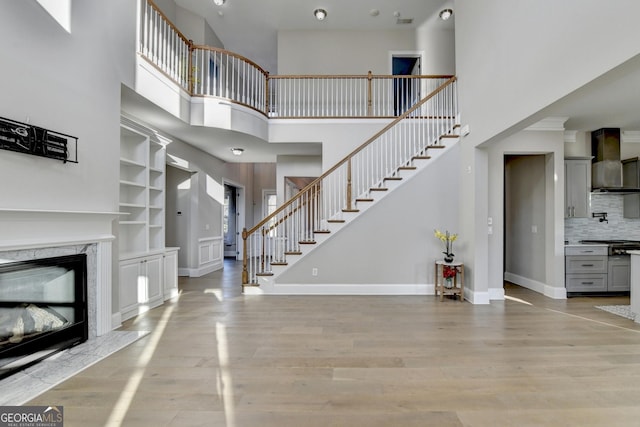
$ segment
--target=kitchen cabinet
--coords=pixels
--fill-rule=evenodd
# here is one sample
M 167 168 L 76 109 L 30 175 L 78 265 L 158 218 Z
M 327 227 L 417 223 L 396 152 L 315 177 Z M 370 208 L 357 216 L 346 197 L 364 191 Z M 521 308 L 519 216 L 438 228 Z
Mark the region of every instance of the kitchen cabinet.
M 640 187 L 640 169 L 637 156 L 636 158 L 627 159 L 622 161 L 623 169 L 623 186 L 626 188 L 636 188 Z M 623 217 L 635 219 L 640 218 L 640 193 L 634 193 L 632 194 L 625 194 L 623 197 Z
M 607 245 L 574 245 L 576 246 L 565 246 L 565 286 L 568 295 L 572 293 L 596 293 L 603 294 L 617 292 L 630 292 L 630 255 L 608 255 L 609 249 Z
M 600 246 L 590 245 L 582 246 L 570 246 L 565 248 L 565 285 L 567 293 L 584 292 L 597 292 L 602 293 L 607 292 L 608 268 L 608 247 L 605 245 Z
M 613 255 L 608 257 L 608 261 L 607 290 L 610 292 L 626 292 L 630 291 L 630 255 Z
M 589 216 L 589 196 L 591 189 L 591 157 L 581 158 L 565 158 L 565 218 L 585 218 Z

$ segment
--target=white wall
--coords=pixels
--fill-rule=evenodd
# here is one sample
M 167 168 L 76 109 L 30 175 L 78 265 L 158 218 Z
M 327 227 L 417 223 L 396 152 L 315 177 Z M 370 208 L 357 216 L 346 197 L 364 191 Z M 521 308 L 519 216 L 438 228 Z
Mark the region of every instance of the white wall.
M 369 31 L 351 31 L 347 30 L 339 31 L 306 31 L 289 30 L 278 32 L 278 67 L 277 74 L 283 75 L 290 74 L 356 74 L 363 75 L 370 71 L 376 74 L 390 74 L 390 56 L 389 52 L 403 50 L 415 51 L 416 47 L 414 30 Z
M 174 4 L 173 8 L 175 9 L 175 19 L 171 20 L 187 39 L 192 40 L 195 44 L 223 48 L 224 46 L 220 40 L 204 18 L 188 10 Z
M 284 202 L 285 188 L 285 177 L 318 177 L 323 173 L 322 166 L 322 159 L 318 156 L 277 156 L 276 182 L 277 198 L 278 206 Z
M 269 137 L 270 142 L 322 143 L 322 169 L 326 170 L 333 166 L 366 141 L 386 126 L 391 120 L 374 119 L 368 120 L 360 120 L 340 119 L 336 120 L 326 119 L 319 120 L 270 120 Z
M 254 175 L 254 182 L 252 198 L 253 208 L 253 217 L 247 216 L 247 228 L 251 227 L 263 219 L 264 205 L 263 194 L 263 190 L 275 190 L 277 185 L 277 167 L 275 163 L 253 163 Z
M 94 211 L 118 211 L 120 81 L 133 82 L 135 3 L 122 0 L 110 2 L 73 2 L 71 32 L 68 33 L 35 2 L 3 2 L 0 8 L 0 49 L 4 63 L 0 70 L 0 90 L 3 100 L 0 104 L 0 116 L 21 121 L 78 137 L 78 164 L 69 163 L 1 150 L 0 158 L 0 206 L 4 208 L 17 208 Z
M 441 22 L 433 22 L 433 20 L 425 23 L 416 30 L 416 50 L 422 53 L 423 57 L 422 66 L 422 74 L 441 75 L 439 74 L 452 75 L 456 75 L 455 62 L 455 31 L 452 29 L 444 29 L 440 26 Z
M 500 299 L 503 295 L 504 267 L 503 260 L 505 232 L 510 228 L 505 224 L 504 209 L 505 205 L 504 194 L 505 180 L 504 155 L 529 155 L 544 156 L 543 165 L 537 164 L 537 174 L 531 175 L 530 180 L 539 180 L 535 191 L 522 194 L 520 204 L 524 203 L 544 205 L 544 212 L 539 211 L 528 219 L 518 218 L 529 222 L 518 227 L 515 235 L 506 237 L 517 247 L 518 251 L 509 255 L 513 257 L 511 266 L 515 271 L 505 270 L 512 275 L 511 280 L 552 297 L 563 298 L 564 280 L 564 135 L 563 130 L 551 131 L 537 131 L 530 130 L 520 132 L 502 140 L 489 144 L 481 150 L 486 154 L 488 172 L 486 186 L 492 190 L 486 196 L 486 210 L 478 220 L 480 224 L 477 229 L 478 235 L 486 236 L 485 265 L 487 279 L 476 284 L 475 291 L 486 292 L 489 299 Z M 488 233 L 488 217 L 492 218 L 492 234 Z M 538 233 L 534 236 L 530 229 L 535 224 L 538 228 Z M 527 234 L 531 235 L 531 246 L 527 247 Z M 526 262 L 532 264 L 531 269 L 521 267 Z M 543 167 L 543 176 L 538 175 Z M 544 201 L 538 200 L 544 196 Z
M 491 242 L 486 232 L 489 192 L 501 191 L 501 187 L 478 187 L 478 183 L 488 183 L 487 160 L 483 151 L 474 148 L 505 130 L 512 133 L 542 118 L 533 116 L 540 110 L 639 53 L 640 27 L 635 23 L 640 12 L 640 3 L 620 0 L 605 4 L 597 0 L 582 0 L 519 2 L 517 7 L 507 0 L 490 0 L 479 2 L 472 0 L 458 0 L 455 4 L 456 16 L 456 68 L 459 84 L 459 102 L 463 125 L 468 123 L 471 133 L 464 140 L 460 174 L 462 181 L 460 223 L 462 231 L 473 239 L 469 241 L 470 282 L 474 288 L 488 288 L 490 284 L 489 270 L 484 269 Z M 495 259 L 489 267 L 496 270 Z M 565 179 L 562 171 L 558 179 Z
M 223 179 L 225 163 L 179 140 L 174 139 L 167 147 L 168 163 L 176 162 L 176 158 L 186 168 L 194 172 L 190 178 L 190 202 L 188 211 L 183 214 L 188 215 L 189 237 L 190 247 L 181 248 L 182 253 L 181 261 L 186 257 L 187 265 L 178 265 L 182 269 L 197 270 L 201 263 L 198 247 L 199 240 L 209 238 L 222 239 L 222 213 L 224 202 Z M 222 254 L 216 254 L 220 256 L 220 264 L 222 260 Z
M 442 260 L 443 243 L 434 236 L 434 229 L 457 233 L 458 202 L 450 196 L 457 193 L 459 188 L 458 176 L 454 172 L 459 161 L 460 145 L 458 144 L 433 161 L 430 165 L 387 195 L 373 207 L 365 211 L 352 222 L 283 273 L 277 279 L 278 284 L 370 284 L 391 285 L 434 284 L 434 260 Z M 465 262 L 462 256 L 457 256 L 464 245 L 466 236 L 461 236 L 454 244 L 453 250 L 459 260 Z M 312 268 L 318 268 L 318 276 L 311 276 Z

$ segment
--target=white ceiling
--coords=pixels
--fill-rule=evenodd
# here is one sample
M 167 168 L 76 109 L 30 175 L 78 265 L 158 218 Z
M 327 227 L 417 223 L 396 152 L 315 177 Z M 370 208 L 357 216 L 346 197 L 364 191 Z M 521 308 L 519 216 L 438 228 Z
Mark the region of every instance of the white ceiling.
M 224 45 L 226 49 L 244 56 L 255 62 L 271 74 L 277 74 L 277 30 L 380 30 L 416 28 L 429 20 L 433 20 L 447 4 L 452 4 L 452 0 L 227 0 L 223 6 L 215 6 L 212 0 L 175 0 L 178 5 L 206 19 Z M 312 12 L 319 7 L 327 11 L 327 18 L 321 22 L 315 19 Z M 397 24 L 397 18 L 413 18 L 413 24 Z M 440 25 L 452 28 L 455 19 L 451 19 L 445 24 L 442 20 Z M 370 12 L 375 9 L 380 13 L 376 16 L 371 16 Z

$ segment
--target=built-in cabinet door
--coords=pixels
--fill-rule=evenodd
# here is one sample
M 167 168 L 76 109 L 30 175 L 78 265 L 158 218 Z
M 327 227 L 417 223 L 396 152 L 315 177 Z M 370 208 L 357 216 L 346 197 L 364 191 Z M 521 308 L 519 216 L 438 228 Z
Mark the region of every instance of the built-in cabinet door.
M 162 255 L 145 258 L 145 267 L 148 286 L 147 287 L 148 297 L 146 302 L 150 304 L 150 308 L 158 305 L 164 301 L 163 296 L 163 272 Z
M 582 159 L 578 160 L 572 159 L 565 159 L 565 218 L 584 218 L 589 216 L 589 196 L 591 185 L 591 161 Z
M 119 295 L 120 311 L 123 321 L 136 315 L 139 302 L 139 288 L 138 284 L 140 275 L 140 260 L 135 259 L 120 262 L 119 275 Z
M 164 258 L 164 299 L 166 300 L 177 296 L 178 292 L 178 254 L 177 250 L 166 251 Z
M 163 276 L 164 272 L 163 259 L 162 254 L 146 256 L 120 261 L 119 276 L 120 313 L 122 320 L 126 320 L 163 303 Z
M 613 292 L 625 292 L 630 290 L 630 260 L 628 255 L 626 256 L 610 256 L 608 260 L 608 291 Z

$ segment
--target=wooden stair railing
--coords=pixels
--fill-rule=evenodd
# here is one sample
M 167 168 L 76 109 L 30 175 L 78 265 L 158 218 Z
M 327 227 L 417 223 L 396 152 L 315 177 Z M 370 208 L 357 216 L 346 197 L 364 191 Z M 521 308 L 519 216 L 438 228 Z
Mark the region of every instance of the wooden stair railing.
M 366 141 L 343 159 L 312 182 L 275 211 L 249 230 L 243 229 L 243 266 L 242 281 L 243 285 L 257 284 L 257 276 L 272 275 L 271 265 L 282 265 L 288 254 L 300 254 L 300 244 L 315 242 L 314 233 L 318 231 L 326 232 L 328 223 L 343 222 L 344 212 L 357 212 L 356 203 L 370 200 L 369 195 L 375 191 L 386 191 L 385 181 L 398 179 L 399 170 L 415 168 L 412 163 L 416 159 L 428 158 L 427 149 L 442 148 L 442 139 L 454 137 L 458 113 L 457 105 L 456 80 L 454 76 Z

